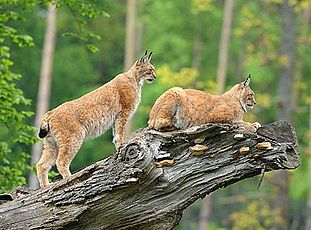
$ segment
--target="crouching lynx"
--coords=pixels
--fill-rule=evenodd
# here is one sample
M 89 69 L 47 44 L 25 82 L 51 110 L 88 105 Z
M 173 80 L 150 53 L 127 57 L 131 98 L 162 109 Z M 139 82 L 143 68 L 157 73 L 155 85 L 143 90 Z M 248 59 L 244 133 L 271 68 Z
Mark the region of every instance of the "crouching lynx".
M 41 187 L 45 187 L 49 184 L 48 177 L 48 172 L 55 163 L 60 174 L 65 178 L 71 175 L 69 168 L 70 164 L 86 137 L 96 137 L 102 134 L 111 127 L 113 127 L 114 143 L 117 148 L 124 143 L 125 127 L 128 121 L 136 110 L 141 99 L 141 88 L 144 81 L 151 83 L 156 79 L 155 67 L 150 63 L 152 52 L 148 55 L 147 50 L 145 55 L 139 60 L 126 72 L 118 75 L 114 79 L 97 89 L 77 99 L 67 102 L 48 112 L 42 117 L 39 135 L 40 138 L 44 138 L 44 149 L 41 158 L 37 164 L 37 172 L 39 181 Z
M 194 126 L 209 123 L 217 123 L 236 122 L 246 129 L 248 130 L 255 131 L 260 125 L 258 122 L 250 123 L 243 121 L 243 115 L 247 110 L 248 107 L 252 108 L 256 103 L 253 92 L 249 86 L 250 80 L 250 75 L 246 80 L 239 84 L 234 85 L 230 90 L 221 95 L 213 95 L 200 90 L 188 89 L 183 89 L 179 87 L 175 87 L 168 90 L 157 99 L 150 113 L 148 124 L 150 128 L 160 131 L 168 131 L 178 129 L 183 129 Z

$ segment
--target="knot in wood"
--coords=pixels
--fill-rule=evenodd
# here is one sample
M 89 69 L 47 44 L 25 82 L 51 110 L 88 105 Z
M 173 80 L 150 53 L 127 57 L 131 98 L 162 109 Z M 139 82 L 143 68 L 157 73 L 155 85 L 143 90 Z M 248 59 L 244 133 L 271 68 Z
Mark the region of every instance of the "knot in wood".
M 141 148 L 138 144 L 134 143 L 131 143 L 126 146 L 122 155 L 122 159 L 126 161 L 129 161 L 139 158 L 141 150 Z

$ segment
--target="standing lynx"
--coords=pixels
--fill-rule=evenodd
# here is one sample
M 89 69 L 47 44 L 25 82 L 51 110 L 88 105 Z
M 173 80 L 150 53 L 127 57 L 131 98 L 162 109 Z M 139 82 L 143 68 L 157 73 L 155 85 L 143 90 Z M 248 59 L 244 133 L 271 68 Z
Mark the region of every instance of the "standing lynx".
M 253 92 L 249 86 L 250 80 L 250 75 L 244 82 L 235 85 L 228 91 L 221 95 L 213 95 L 200 90 L 188 89 L 183 89 L 179 87 L 175 87 L 168 90 L 157 99 L 150 113 L 148 123 L 150 128 L 160 131 L 166 131 L 178 129 L 182 129 L 198 125 L 209 123 L 217 123 L 236 122 L 242 125 L 246 129 L 254 131 L 261 125 L 257 122 L 253 124 L 243 121 L 243 115 L 247 110 L 248 107 L 252 108 L 256 103 Z
M 44 149 L 40 160 L 37 164 L 37 170 L 39 182 L 41 187 L 45 187 L 49 184 L 48 177 L 48 172 L 55 163 L 60 174 L 65 178 L 71 175 L 69 168 L 70 164 L 86 137 L 98 137 L 111 127 L 113 127 L 114 143 L 117 148 L 124 143 L 125 128 L 127 123 L 136 110 L 141 99 L 141 88 L 145 80 L 150 83 L 155 80 L 156 76 L 154 66 L 150 63 L 152 52 L 148 55 L 146 50 L 145 55 L 139 60 L 126 72 L 118 75 L 114 79 L 97 89 L 77 99 L 67 102 L 48 112 L 42 117 L 39 135 L 40 138 L 44 138 Z

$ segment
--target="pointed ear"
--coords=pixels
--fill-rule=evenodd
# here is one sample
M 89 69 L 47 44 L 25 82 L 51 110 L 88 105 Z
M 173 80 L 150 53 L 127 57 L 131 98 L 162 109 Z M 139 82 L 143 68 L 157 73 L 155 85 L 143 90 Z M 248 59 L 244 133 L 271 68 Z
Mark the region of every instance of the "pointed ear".
M 148 59 L 147 58 L 148 51 L 146 50 L 144 54 L 139 60 L 140 63 L 146 63 Z
M 245 81 L 243 81 L 243 85 L 246 87 L 249 86 L 251 78 L 251 74 L 249 74 L 249 75 Z
M 150 61 L 152 56 L 152 52 L 153 54 L 152 50 L 148 56 L 148 61 Z

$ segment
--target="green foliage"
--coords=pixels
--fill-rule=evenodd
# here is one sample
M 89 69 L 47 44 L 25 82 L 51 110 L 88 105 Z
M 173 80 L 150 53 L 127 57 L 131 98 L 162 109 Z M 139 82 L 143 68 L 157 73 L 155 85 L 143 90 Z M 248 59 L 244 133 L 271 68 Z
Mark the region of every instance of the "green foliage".
M 258 230 L 273 229 L 273 224 L 279 223 L 282 221 L 280 217 L 280 212 L 277 210 L 273 210 L 269 207 L 268 203 L 264 200 L 261 200 L 257 201 L 253 201 L 249 204 L 247 206 L 245 210 L 240 210 L 242 211 L 232 213 L 230 216 L 230 220 L 232 221 L 233 225 L 232 229 L 235 230 L 247 230 L 249 229 Z
M 208 229 L 211 230 L 226 230 L 228 229 L 218 226 L 220 225 L 215 222 L 209 222 L 208 225 Z
M 198 14 L 200 12 L 206 12 L 214 10 L 216 10 L 215 7 L 215 5 L 213 3 L 214 0 L 192 0 L 191 5 L 192 3 L 192 11 L 194 14 Z
M 29 105 L 31 101 L 24 97 L 22 90 L 18 89 L 15 82 L 21 78 L 21 76 L 11 70 L 14 63 L 11 58 L 10 49 L 7 45 L 10 41 L 20 47 L 33 46 L 33 41 L 30 36 L 23 34 L 19 34 L 15 28 L 9 26 L 10 21 L 19 20 L 19 15 L 17 12 L 6 9 L 19 4 L 16 2 L 12 1 L 8 3 L 5 1 L 0 4 L 0 9 L 2 12 L 0 15 L 0 130 L 1 128 L 0 137 L 5 137 L 5 141 L 0 141 L 0 192 L 7 191 L 14 186 L 25 184 L 26 182 L 24 175 L 25 171 L 29 169 L 27 166 L 28 155 L 23 152 L 26 146 L 34 143 L 36 139 L 32 135 L 34 128 L 26 124 L 26 119 L 34 114 L 26 110 L 20 109 L 21 106 Z M 8 161 L 8 155 L 14 153 L 18 155 L 18 159 L 15 161 Z
M 181 68 L 179 72 L 174 72 L 170 69 L 169 65 L 166 64 L 156 69 L 159 77 L 160 84 L 161 84 L 168 87 L 168 88 L 177 86 L 182 87 L 190 87 L 196 80 L 198 76 L 198 72 L 195 69 L 191 68 Z
M 91 54 L 82 46 L 77 44 L 71 44 L 63 48 L 63 47 L 55 52 L 54 63 L 53 79 L 52 88 L 52 95 L 55 95 L 51 99 L 51 108 L 55 107 L 64 102 L 78 97 L 87 92 L 92 90 L 99 85 L 94 84 L 99 79 L 99 75 L 95 72 L 93 67 L 91 63 L 84 60 L 87 58 L 91 58 Z M 65 84 L 59 84 L 59 82 L 63 82 Z M 79 64 L 77 67 L 77 62 Z
M 105 10 L 108 6 L 107 1 L 98 0 L 84 1 L 68 0 L 63 1 L 57 1 L 57 8 L 61 9 L 63 8 L 69 10 L 73 17 L 75 22 L 77 23 L 77 32 L 68 31 L 63 33 L 63 36 L 69 36 L 84 41 L 86 45 L 87 49 L 93 53 L 97 52 L 99 50 L 94 44 L 94 42 L 99 40 L 102 38 L 94 31 L 90 30 L 90 23 L 96 18 L 100 16 L 109 17 L 109 14 Z
M 310 170 L 309 160 L 310 156 L 304 154 L 304 155 L 301 156 L 301 166 L 293 172 L 290 172 L 290 175 L 292 183 L 290 185 L 290 196 L 294 203 L 300 202 L 308 199 L 309 192 L 311 188 L 310 183 L 306 183 L 306 181 L 310 181 L 311 177 Z M 306 152 L 307 154 L 307 146 L 302 149 L 299 150 L 302 152 Z
M 30 168 L 28 163 L 29 159 L 29 154 L 23 152 L 19 154 L 18 160 L 11 162 L 7 157 L 7 155 L 11 154 L 11 150 L 8 145 L 4 142 L 0 142 L 0 161 L 1 165 L 0 170 L 0 193 L 8 192 L 11 188 L 17 187 L 22 185 L 26 185 L 26 179 L 24 175 Z

